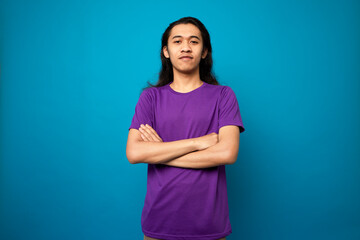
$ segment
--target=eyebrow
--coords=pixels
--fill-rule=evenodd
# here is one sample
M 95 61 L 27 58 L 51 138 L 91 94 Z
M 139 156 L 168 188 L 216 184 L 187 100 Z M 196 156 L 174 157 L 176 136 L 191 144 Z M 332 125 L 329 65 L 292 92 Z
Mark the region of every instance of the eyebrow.
M 192 38 L 196 38 L 200 40 L 201 39 L 197 36 L 193 35 L 189 37 Z M 180 35 L 175 35 L 172 39 L 179 37 L 183 37 Z

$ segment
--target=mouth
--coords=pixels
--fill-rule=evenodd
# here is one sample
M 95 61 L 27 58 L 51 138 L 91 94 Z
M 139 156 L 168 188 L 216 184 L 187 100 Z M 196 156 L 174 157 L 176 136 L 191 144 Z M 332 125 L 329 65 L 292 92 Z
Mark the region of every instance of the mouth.
M 181 60 L 191 60 L 192 58 L 193 57 L 189 57 L 185 56 L 187 57 L 180 57 Z
M 192 59 L 192 56 L 190 55 L 184 55 L 179 57 L 181 58 L 179 59 L 187 58 L 188 59 Z

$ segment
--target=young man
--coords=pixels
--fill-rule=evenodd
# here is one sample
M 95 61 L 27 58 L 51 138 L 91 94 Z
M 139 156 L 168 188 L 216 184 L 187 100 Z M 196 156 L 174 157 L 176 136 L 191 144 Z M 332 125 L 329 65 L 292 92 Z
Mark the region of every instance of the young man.
M 129 131 L 126 153 L 130 163 L 148 163 L 148 175 L 147 192 L 141 220 L 144 239 L 157 239 L 178 240 L 182 239 L 211 240 L 223 239 L 232 232 L 229 216 L 226 181 L 225 165 L 235 163 L 238 154 L 240 133 L 245 130 L 243 125 L 237 100 L 235 94 L 229 86 L 221 86 L 211 72 L 212 66 L 212 51 L 209 34 L 204 25 L 197 18 L 187 17 L 171 23 L 162 36 L 161 58 L 162 62 L 162 67 L 157 85 L 147 88 L 141 93 Z

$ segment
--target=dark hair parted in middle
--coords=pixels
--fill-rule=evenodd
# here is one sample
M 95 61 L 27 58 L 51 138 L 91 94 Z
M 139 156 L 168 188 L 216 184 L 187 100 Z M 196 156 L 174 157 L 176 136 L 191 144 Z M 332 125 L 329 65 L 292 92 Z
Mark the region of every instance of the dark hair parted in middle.
M 218 81 L 212 72 L 212 67 L 213 63 L 212 56 L 212 50 L 209 32 L 208 32 L 206 28 L 201 21 L 196 18 L 192 17 L 184 17 L 170 24 L 165 31 L 162 36 L 161 43 L 160 55 L 162 64 L 161 70 L 160 70 L 158 82 L 154 85 L 148 82 L 149 86 L 147 87 L 160 87 L 165 85 L 173 81 L 173 67 L 170 59 L 165 57 L 163 52 L 163 48 L 168 45 L 168 40 L 171 31 L 173 27 L 179 24 L 192 24 L 196 26 L 200 30 L 203 41 L 203 52 L 206 48 L 208 51 L 207 56 L 203 59 L 201 59 L 199 69 L 200 75 L 200 79 L 208 84 L 219 85 Z

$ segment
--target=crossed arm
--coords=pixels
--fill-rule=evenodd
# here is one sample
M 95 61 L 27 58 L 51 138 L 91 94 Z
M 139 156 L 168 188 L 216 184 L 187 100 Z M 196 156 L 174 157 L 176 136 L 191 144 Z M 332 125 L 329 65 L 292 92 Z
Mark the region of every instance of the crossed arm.
M 222 165 L 235 163 L 238 153 L 240 137 L 239 127 L 234 125 L 228 125 L 221 128 L 220 127 L 219 134 L 215 133 L 201 137 L 168 142 L 163 142 L 155 130 L 148 125 L 144 125 L 137 129 L 130 129 L 128 139 L 126 150 L 127 157 L 130 163 L 138 163 L 161 164 L 177 167 L 186 168 L 207 168 Z

